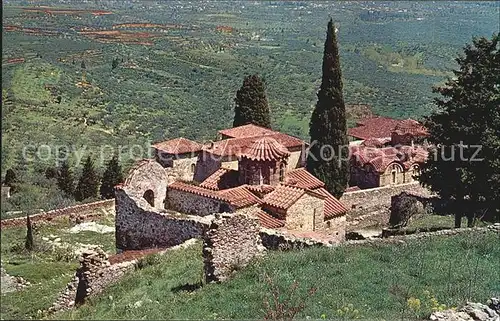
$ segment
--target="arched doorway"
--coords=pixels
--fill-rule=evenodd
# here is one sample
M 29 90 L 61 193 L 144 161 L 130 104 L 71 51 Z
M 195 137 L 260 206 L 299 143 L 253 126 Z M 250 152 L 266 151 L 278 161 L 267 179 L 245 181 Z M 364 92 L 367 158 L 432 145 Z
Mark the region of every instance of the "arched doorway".
M 154 206 L 154 192 L 152 190 L 148 190 L 144 193 L 143 197 L 153 208 Z

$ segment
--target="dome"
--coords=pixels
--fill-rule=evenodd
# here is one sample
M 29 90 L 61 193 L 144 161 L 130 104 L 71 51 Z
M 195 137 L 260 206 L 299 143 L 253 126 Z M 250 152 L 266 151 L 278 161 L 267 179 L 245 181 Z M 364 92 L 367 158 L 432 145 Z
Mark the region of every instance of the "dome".
M 264 137 L 258 139 L 251 144 L 240 156 L 256 161 L 276 161 L 288 157 L 290 153 L 287 148 L 278 142 L 273 138 L 264 136 Z

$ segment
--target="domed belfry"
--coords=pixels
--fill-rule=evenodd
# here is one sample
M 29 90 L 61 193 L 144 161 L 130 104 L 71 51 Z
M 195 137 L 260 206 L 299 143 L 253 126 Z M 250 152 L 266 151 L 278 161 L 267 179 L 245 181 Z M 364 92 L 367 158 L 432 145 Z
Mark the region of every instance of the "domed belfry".
M 273 138 L 264 136 L 255 141 L 239 155 L 238 167 L 240 183 L 252 185 L 275 185 L 284 180 L 287 161 L 290 154 L 287 148 L 278 142 Z

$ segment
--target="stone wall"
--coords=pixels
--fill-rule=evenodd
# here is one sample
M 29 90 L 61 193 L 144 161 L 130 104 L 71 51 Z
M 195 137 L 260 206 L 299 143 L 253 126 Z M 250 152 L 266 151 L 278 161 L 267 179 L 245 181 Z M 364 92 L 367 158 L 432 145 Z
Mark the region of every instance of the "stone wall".
M 202 196 L 174 189 L 168 189 L 167 194 L 166 208 L 175 211 L 200 216 L 206 216 L 215 213 L 226 212 L 232 212 L 235 210 L 232 206 L 225 202 Z
M 285 227 L 292 230 L 304 231 L 323 230 L 324 226 L 324 199 L 305 193 L 302 197 L 295 202 L 287 211 Z
M 303 153 L 302 146 L 298 147 L 289 149 L 290 153 L 291 153 L 288 159 L 287 166 L 287 170 L 292 170 L 300 167 L 304 167 L 305 161 L 305 150 Z
M 202 182 L 220 168 L 222 163 L 220 157 L 215 156 L 209 153 L 203 153 L 198 157 L 196 167 L 196 171 L 194 175 L 193 180 L 197 182 Z
M 116 238 L 116 247 L 120 250 L 129 250 L 142 249 L 156 247 L 168 247 L 180 244 L 190 238 L 200 238 L 211 221 L 198 216 L 194 216 L 165 212 L 161 212 L 151 207 L 142 199 L 134 199 L 129 196 L 126 189 L 116 189 L 116 230 L 115 234 Z
M 147 191 L 151 191 L 154 198 L 154 207 L 160 209 L 164 208 L 164 201 L 166 197 L 166 193 L 168 178 L 167 172 L 155 159 L 149 159 L 138 162 L 136 165 L 130 172 L 125 181 L 124 187 L 125 185 L 128 190 L 128 194 L 136 198 L 143 198 Z
M 391 201 L 391 197 L 405 191 L 414 192 L 423 195 L 431 195 L 430 191 L 423 187 L 417 182 L 412 182 L 412 183 L 368 189 L 344 193 L 340 199 L 350 211 L 348 214 L 350 214 L 361 209 L 369 209 L 383 206 L 389 209 Z
M 176 178 L 180 180 L 191 181 L 194 179 L 194 175 L 196 171 L 196 167 L 198 156 L 196 155 L 187 154 L 185 155 L 178 155 L 178 158 L 173 160 L 173 169 L 180 175 Z
M 341 215 L 343 216 L 334 217 L 324 222 L 324 226 L 325 232 L 334 237 L 335 242 L 341 242 L 345 241 L 346 236 L 346 215 Z
M 259 235 L 260 226 L 258 219 L 250 216 L 239 214 L 217 214 L 203 237 L 204 242 L 203 253 L 205 276 L 206 282 L 223 281 L 235 271 L 243 267 L 255 258 L 260 256 L 264 250 Z
M 55 210 L 40 213 L 29 216 L 32 223 L 43 224 L 50 224 L 54 218 L 61 217 L 69 217 L 70 221 L 81 222 L 93 219 L 98 216 L 102 215 L 104 213 L 115 212 L 115 199 L 108 199 L 110 200 L 97 201 L 97 202 L 82 204 Z M 1 229 L 12 227 L 26 226 L 26 216 L 17 218 L 1 220 Z

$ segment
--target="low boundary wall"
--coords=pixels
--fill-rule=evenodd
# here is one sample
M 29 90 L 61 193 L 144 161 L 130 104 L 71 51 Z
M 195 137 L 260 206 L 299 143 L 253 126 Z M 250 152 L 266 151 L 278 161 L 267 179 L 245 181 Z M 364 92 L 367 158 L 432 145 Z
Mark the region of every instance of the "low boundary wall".
M 76 221 L 79 220 L 84 221 L 101 215 L 101 213 L 95 213 L 100 210 L 106 212 L 115 211 L 115 199 L 109 199 L 91 203 L 81 204 L 73 206 L 30 215 L 31 222 L 35 223 L 50 223 L 54 218 L 67 216 Z M 26 225 L 26 216 L 9 219 L 0 220 L 0 224 L 1 229 L 8 228 L 17 227 Z

